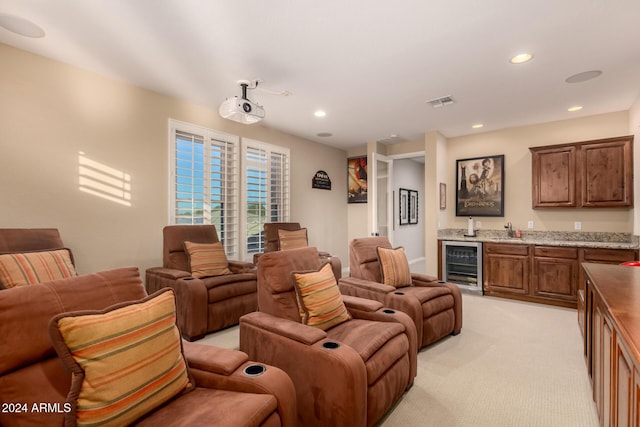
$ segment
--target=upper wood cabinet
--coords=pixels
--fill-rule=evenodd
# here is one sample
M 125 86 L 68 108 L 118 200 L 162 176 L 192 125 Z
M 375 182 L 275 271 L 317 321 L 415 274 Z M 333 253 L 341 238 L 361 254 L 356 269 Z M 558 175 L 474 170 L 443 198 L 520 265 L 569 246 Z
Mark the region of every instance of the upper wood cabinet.
M 577 207 L 584 208 L 607 207 L 633 207 L 633 135 L 620 137 L 558 145 L 529 148 L 532 154 L 532 196 L 533 208 L 560 207 Z

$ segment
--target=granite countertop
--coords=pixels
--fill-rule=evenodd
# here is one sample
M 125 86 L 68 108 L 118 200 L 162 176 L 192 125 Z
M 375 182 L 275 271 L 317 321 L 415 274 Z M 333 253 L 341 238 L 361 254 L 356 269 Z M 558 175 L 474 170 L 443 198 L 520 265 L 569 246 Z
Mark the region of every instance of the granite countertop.
M 438 240 L 502 243 L 536 245 L 595 248 L 616 249 L 640 249 L 639 236 L 635 236 L 628 233 L 600 232 L 570 232 L 540 231 L 521 231 L 521 238 L 508 237 L 506 230 L 478 230 L 475 237 L 466 237 L 467 229 L 444 229 L 438 231 Z

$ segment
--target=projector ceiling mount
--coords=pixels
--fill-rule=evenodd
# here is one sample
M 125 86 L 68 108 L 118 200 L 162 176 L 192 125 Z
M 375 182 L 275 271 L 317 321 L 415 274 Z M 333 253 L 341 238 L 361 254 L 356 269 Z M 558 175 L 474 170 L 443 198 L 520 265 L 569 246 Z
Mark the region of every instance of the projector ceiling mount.
M 241 98 L 235 96 L 231 98 L 227 98 L 222 104 L 219 109 L 220 115 L 224 118 L 246 124 L 250 124 L 258 122 L 265 117 L 265 113 L 264 108 L 248 99 L 247 94 L 247 89 L 257 89 L 261 80 L 253 79 L 255 80 L 239 80 L 236 82 L 241 88 Z M 287 91 L 275 91 L 264 88 L 259 89 L 270 94 L 288 96 L 292 94 Z
M 250 124 L 258 122 L 265 117 L 265 112 L 263 107 L 251 101 L 247 97 L 247 90 L 252 82 L 245 80 L 240 80 L 237 82 L 240 86 L 242 91 L 241 98 L 235 96 L 231 98 L 227 98 L 221 105 L 219 109 L 219 114 L 224 118 L 246 124 Z M 257 87 L 257 81 L 254 81 L 255 83 L 253 88 Z

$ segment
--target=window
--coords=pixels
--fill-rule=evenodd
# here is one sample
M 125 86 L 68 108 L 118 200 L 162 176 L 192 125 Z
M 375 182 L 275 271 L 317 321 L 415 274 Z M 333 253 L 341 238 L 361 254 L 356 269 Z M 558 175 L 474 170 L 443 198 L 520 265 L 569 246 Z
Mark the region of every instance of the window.
M 242 154 L 243 165 L 242 169 L 244 194 L 243 201 L 243 253 L 244 259 L 251 259 L 252 254 L 264 251 L 265 241 L 264 242 L 263 224 L 269 222 L 289 222 L 289 150 L 254 140 L 243 139 L 242 144 L 243 156 Z
M 267 222 L 289 222 L 289 149 L 249 139 L 242 139 L 242 156 L 240 156 L 240 137 L 176 121 L 170 119 L 170 224 L 214 224 L 229 259 L 243 259 L 251 262 L 254 253 L 264 252 L 263 224 Z
M 171 164 L 170 169 L 170 224 L 214 224 L 220 239 L 224 245 L 227 256 L 231 259 L 238 258 L 238 232 L 239 228 L 238 213 L 238 149 L 239 141 L 238 137 L 175 121 L 170 119 Z

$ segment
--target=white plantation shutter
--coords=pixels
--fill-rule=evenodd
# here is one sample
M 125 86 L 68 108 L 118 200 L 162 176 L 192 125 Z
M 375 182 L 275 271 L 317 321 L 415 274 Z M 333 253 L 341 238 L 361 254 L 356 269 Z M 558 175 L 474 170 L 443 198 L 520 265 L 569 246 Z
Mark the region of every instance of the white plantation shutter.
M 242 139 L 242 169 L 244 194 L 242 207 L 243 217 L 242 247 L 243 259 L 250 260 L 254 253 L 263 252 L 265 243 L 263 229 L 264 222 L 289 222 L 289 209 L 290 205 L 289 194 L 289 150 L 284 148 L 249 139 Z
M 238 216 L 239 206 L 238 172 L 239 164 L 239 137 L 175 121 L 170 119 L 171 164 L 170 169 L 170 224 L 214 224 L 220 239 L 223 243 L 227 257 L 231 259 L 237 258 L 238 252 L 239 220 Z

